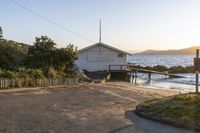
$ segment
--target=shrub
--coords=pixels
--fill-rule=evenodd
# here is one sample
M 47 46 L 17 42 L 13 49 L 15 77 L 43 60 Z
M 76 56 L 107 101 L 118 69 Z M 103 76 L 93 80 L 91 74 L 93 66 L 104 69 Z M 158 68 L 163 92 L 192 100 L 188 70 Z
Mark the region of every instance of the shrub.
M 45 77 L 44 72 L 40 69 L 35 69 L 33 74 L 35 79 L 44 79 Z
M 57 71 L 52 67 L 51 66 L 48 70 L 48 76 L 49 78 L 53 78 L 53 79 L 57 77 Z
M 13 79 L 17 79 L 18 77 L 16 73 L 9 70 L 5 71 L 2 71 L 0 75 L 0 78 L 6 78 Z
M 27 72 L 27 68 L 26 70 L 23 66 L 22 68 L 20 68 L 14 73 L 16 73 L 18 78 L 23 79 L 21 78 L 26 79 L 29 77 L 29 76 Z
M 20 68 L 14 71 L 6 70 L 0 70 L 0 78 L 4 78 L 15 79 L 44 79 L 45 77 L 44 72 L 40 69 L 28 69 L 21 67 L 23 68 Z

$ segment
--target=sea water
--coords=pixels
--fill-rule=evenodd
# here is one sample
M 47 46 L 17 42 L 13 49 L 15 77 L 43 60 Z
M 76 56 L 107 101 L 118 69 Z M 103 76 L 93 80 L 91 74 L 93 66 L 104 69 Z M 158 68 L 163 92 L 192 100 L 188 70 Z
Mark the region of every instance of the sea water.
M 195 55 L 188 54 L 190 55 L 136 55 L 128 56 L 127 59 L 129 63 L 134 63 L 138 65 L 145 66 L 151 66 L 162 65 L 168 67 L 181 65 L 179 66 L 189 66 L 193 65 L 193 57 L 194 59 Z
M 151 76 L 151 80 L 148 79 L 148 74 L 142 73 L 138 73 L 138 78 L 133 80 L 135 82 L 132 84 L 144 87 L 151 87 L 156 88 L 171 89 L 181 91 L 185 91 L 190 92 L 195 91 L 195 75 L 194 73 L 184 74 L 186 73 L 176 74 L 182 76 L 185 78 L 167 78 L 166 76 L 157 74 L 152 74 Z M 193 57 L 194 59 L 195 55 L 131 55 L 133 56 L 129 56 L 127 60 L 128 60 L 129 63 L 133 63 L 137 65 L 146 66 L 151 66 L 162 65 L 167 67 L 176 66 L 189 66 L 193 65 Z

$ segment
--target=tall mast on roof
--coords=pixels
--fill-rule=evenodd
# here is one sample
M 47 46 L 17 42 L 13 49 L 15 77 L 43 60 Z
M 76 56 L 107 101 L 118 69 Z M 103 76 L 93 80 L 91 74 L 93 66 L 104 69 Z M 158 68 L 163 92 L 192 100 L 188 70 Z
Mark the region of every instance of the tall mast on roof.
M 99 43 L 101 43 L 101 20 L 100 18 L 99 25 Z

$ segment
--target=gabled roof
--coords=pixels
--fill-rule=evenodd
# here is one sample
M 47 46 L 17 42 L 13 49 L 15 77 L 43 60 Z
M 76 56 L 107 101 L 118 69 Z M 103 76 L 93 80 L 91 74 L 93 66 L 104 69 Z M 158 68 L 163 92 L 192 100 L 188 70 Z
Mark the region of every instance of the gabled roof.
M 85 51 L 91 48 L 98 46 L 102 46 L 115 51 L 119 52 L 124 54 L 131 55 L 130 53 L 123 51 L 119 49 L 113 47 L 109 45 L 102 43 L 99 42 L 99 43 L 94 44 L 79 50 L 78 52 L 80 53 Z

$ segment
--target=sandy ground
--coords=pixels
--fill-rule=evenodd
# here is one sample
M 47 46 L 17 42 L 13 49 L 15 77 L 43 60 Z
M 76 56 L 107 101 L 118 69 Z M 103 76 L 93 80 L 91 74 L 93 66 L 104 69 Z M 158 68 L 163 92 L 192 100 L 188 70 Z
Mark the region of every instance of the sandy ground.
M 152 98 L 170 96 L 180 92 L 173 91 L 154 89 L 147 89 L 134 87 L 127 83 L 123 82 L 110 82 L 105 84 L 83 84 L 61 87 L 57 87 L 49 89 L 42 89 L 22 90 L 18 91 L 14 90 L 10 92 L 0 92 L 0 133 L 194 133 L 194 132 L 169 126 L 143 119 L 135 115 L 133 111 L 138 103 L 139 103 Z

